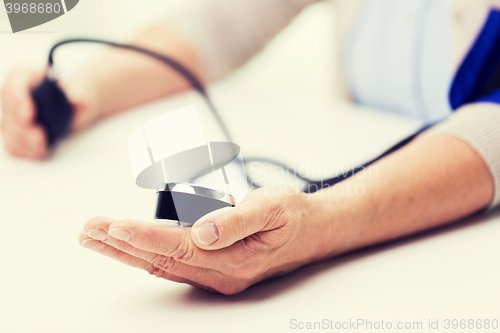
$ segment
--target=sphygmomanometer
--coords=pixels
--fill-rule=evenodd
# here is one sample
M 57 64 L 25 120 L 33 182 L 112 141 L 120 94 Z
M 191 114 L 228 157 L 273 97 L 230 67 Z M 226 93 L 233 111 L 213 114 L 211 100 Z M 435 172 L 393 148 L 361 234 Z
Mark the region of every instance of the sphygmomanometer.
M 60 87 L 54 74 L 54 53 L 56 49 L 63 45 L 73 43 L 94 43 L 103 44 L 136 52 L 152 57 L 160 61 L 172 69 L 185 79 L 204 99 L 228 142 L 233 142 L 231 134 L 210 98 L 204 86 L 198 78 L 192 72 L 175 60 L 169 57 L 150 50 L 132 45 L 122 44 L 108 41 L 93 39 L 69 39 L 55 44 L 49 52 L 47 76 L 40 85 L 35 88 L 32 92 L 32 96 L 34 100 L 37 112 L 37 121 L 45 130 L 49 146 L 52 147 L 68 133 L 73 116 L 73 112 L 71 104 Z M 369 162 L 352 170 L 363 168 L 398 149 L 413 139 L 416 133 L 390 148 L 381 155 Z M 344 179 L 344 175 L 335 178 L 319 181 L 311 180 L 301 174 L 296 175 L 309 184 L 316 184 L 320 183 L 326 186 L 330 186 Z M 277 161 L 265 158 L 251 158 L 245 159 L 245 163 L 254 162 L 264 162 L 286 167 L 285 165 Z M 315 186 L 306 186 L 304 192 L 314 192 Z M 249 183 L 254 187 L 260 187 L 250 180 L 249 178 Z
M 94 39 L 70 39 L 58 43 L 51 48 L 49 55 L 47 77 L 32 92 L 33 97 L 37 112 L 37 121 L 45 130 L 49 147 L 54 147 L 69 131 L 73 115 L 72 106 L 58 83 L 53 71 L 54 59 L 54 51 L 60 46 L 71 43 L 93 43 L 104 44 L 144 54 L 160 61 L 175 71 L 181 76 L 203 97 L 229 144 L 233 142 L 230 132 L 217 111 L 201 81 L 190 71 L 174 59 L 147 49 L 135 46 Z M 176 221 L 179 226 L 190 226 L 206 214 L 217 209 L 235 206 L 235 200 L 229 193 L 200 185 L 185 183 L 159 183 L 157 189 L 157 202 L 155 216 L 156 221 Z M 318 181 L 311 180 L 299 173 L 293 175 L 304 181 L 306 185 L 302 188 L 302 192 L 311 193 L 325 187 L 332 186 L 381 158 L 400 148 L 413 139 L 420 131 L 395 145 L 381 155 L 348 173 L 344 173 L 334 178 Z M 256 162 L 262 162 L 283 167 L 285 171 L 291 168 L 275 160 L 264 158 L 251 158 L 243 160 L 243 163 Z M 246 174 L 248 184 L 255 188 L 261 187 Z M 238 155 L 239 147 L 237 152 L 233 153 L 234 156 Z
M 49 52 L 47 76 L 41 84 L 32 91 L 37 113 L 37 121 L 46 131 L 49 146 L 53 146 L 68 133 L 73 115 L 72 107 L 53 74 L 54 52 L 60 46 L 71 43 L 94 43 L 103 44 L 140 53 L 158 60 L 178 73 L 203 97 L 228 142 L 233 142 L 230 132 L 217 111 L 201 81 L 190 71 L 177 61 L 169 57 L 141 47 L 94 39 L 71 39 L 56 43 Z M 476 101 L 500 102 L 500 95 L 497 84 L 500 80 L 500 47 L 500 22 L 500 11 L 492 10 L 485 25 L 476 42 L 465 59 L 456 75 L 450 90 L 450 104 L 453 110 L 464 104 Z M 173 184 L 160 184 L 156 217 L 177 220 L 179 225 L 190 226 L 201 216 L 216 209 L 234 206 L 234 200 L 228 193 L 192 184 Z M 351 176 L 384 157 L 406 145 L 422 132 L 433 124 L 428 124 L 391 147 L 380 155 L 364 164 L 330 179 L 312 180 L 299 173 L 294 175 L 306 183 L 301 190 L 306 193 L 312 193 L 323 188 L 331 186 Z M 262 162 L 279 166 L 287 171 L 291 169 L 278 161 L 266 158 L 246 158 L 243 163 Z M 259 188 L 258 184 L 246 175 L 248 183 L 255 188 Z M 183 221 L 179 216 L 179 211 L 183 211 L 183 216 L 190 216 Z

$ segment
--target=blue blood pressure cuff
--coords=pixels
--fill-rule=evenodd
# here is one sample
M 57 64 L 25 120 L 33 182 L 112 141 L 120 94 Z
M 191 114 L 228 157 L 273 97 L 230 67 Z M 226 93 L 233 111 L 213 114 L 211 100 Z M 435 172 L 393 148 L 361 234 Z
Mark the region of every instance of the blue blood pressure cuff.
M 500 10 L 494 9 L 490 12 L 481 32 L 477 37 L 476 41 L 463 61 L 454 79 L 450 90 L 449 99 L 452 110 L 455 110 L 465 104 L 476 102 L 488 102 L 500 104 Z

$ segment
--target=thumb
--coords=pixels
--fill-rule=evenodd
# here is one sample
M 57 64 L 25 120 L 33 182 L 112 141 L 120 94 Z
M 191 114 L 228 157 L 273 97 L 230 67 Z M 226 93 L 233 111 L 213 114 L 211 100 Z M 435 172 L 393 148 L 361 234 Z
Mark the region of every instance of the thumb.
M 215 250 L 227 247 L 244 238 L 257 232 L 262 228 L 255 223 L 250 224 L 250 216 L 243 210 L 233 207 L 226 207 L 212 212 L 199 219 L 191 228 L 191 237 L 193 241 L 199 248 L 207 250 Z

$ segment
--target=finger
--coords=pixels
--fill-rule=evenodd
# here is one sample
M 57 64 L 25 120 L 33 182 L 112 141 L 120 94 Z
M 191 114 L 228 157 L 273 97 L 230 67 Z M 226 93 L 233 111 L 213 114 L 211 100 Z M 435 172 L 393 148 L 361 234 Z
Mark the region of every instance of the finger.
M 117 249 L 98 240 L 93 239 L 83 232 L 79 235 L 79 241 L 80 245 L 88 249 L 99 253 L 121 262 L 130 266 L 143 269 L 151 273 L 154 269 L 154 266 L 146 261 L 136 257 L 132 256 Z
M 1 128 L 7 150 L 12 154 L 18 156 L 34 158 L 43 158 L 47 156 L 48 152 L 46 134 L 40 126 L 36 125 L 23 126 L 14 121 L 11 116 L 7 116 L 2 119 Z
M 28 139 L 27 142 L 30 146 L 30 148 L 44 148 L 46 145 L 46 137 L 45 133 L 43 129 L 40 125 L 36 124 L 29 124 L 27 125 L 21 124 L 14 118 L 10 115 L 5 115 L 2 119 L 2 132 L 7 133 L 13 132 L 18 133 L 20 137 Z
M 18 157 L 23 157 L 23 148 L 21 144 L 18 140 L 16 140 L 8 133 L 2 132 L 3 136 L 3 138 L 4 146 L 6 150 L 11 156 Z
M 47 135 L 44 129 L 39 125 L 35 125 L 30 127 L 28 132 L 26 136 L 32 150 L 42 157 L 46 156 L 49 152 L 48 141 Z
M 158 255 L 149 256 L 148 259 L 154 262 L 154 266 L 160 268 L 166 272 L 189 280 L 200 285 L 208 287 L 224 294 L 233 294 L 243 290 L 256 281 L 254 276 L 248 274 L 248 270 L 244 269 L 250 262 L 241 256 L 245 254 L 241 249 L 241 241 L 231 247 L 215 251 L 206 251 L 198 248 L 190 241 L 189 228 L 163 226 L 136 220 L 123 220 L 117 221 L 109 218 L 102 217 L 92 219 L 86 223 L 85 228 L 92 234 L 88 228 L 92 226 L 99 228 L 103 233 L 107 227 L 109 232 L 105 237 L 102 233 L 98 238 L 106 238 L 105 242 L 110 242 L 114 239 L 127 243 L 133 247 L 124 247 L 128 251 L 134 252 L 133 248 L 153 252 Z M 190 242 L 190 248 L 193 252 L 183 247 Z M 172 265 L 175 261 L 179 263 L 172 269 Z M 101 219 L 104 224 L 98 224 Z M 185 237 L 183 241 L 178 241 L 183 237 Z
M 99 240 L 108 245 L 113 247 L 118 250 L 145 261 L 169 274 L 184 278 L 202 285 L 213 287 L 218 287 L 222 280 L 227 280 L 224 275 L 218 271 L 196 266 L 192 266 L 174 259 L 175 258 L 153 251 L 153 252 L 139 248 L 125 241 L 123 241 L 113 236 L 112 228 L 116 223 L 123 222 L 105 217 L 99 217 L 89 220 L 84 227 L 85 232 L 88 236 Z M 158 235 L 154 235 L 154 238 L 150 236 L 150 240 L 158 238 Z M 153 229 L 157 231 L 162 229 Z
M 206 251 L 197 247 L 191 239 L 189 228 L 173 226 L 157 225 L 146 222 L 134 220 L 121 220 L 113 223 L 109 227 L 109 235 L 130 244 L 136 248 L 170 257 L 179 262 L 198 267 L 212 269 L 223 273 L 231 275 L 234 266 L 242 265 L 245 261 L 244 254 L 241 250 L 241 246 L 236 246 L 219 250 L 216 254 L 212 251 Z
M 45 131 L 38 125 L 25 128 L 17 128 L 17 137 L 26 152 L 26 157 L 37 158 L 44 158 L 48 155 L 49 151 L 47 144 L 47 137 Z
M 79 237 L 79 242 L 83 247 L 101 254 L 130 266 L 146 270 L 149 274 L 164 278 L 179 283 L 189 283 L 192 281 L 165 272 L 146 261 L 119 250 L 98 240 L 95 240 L 89 237 L 83 231 Z
M 3 90 L 2 91 L 2 102 L 3 100 L 2 110 L 6 113 L 11 114 L 21 124 L 27 125 L 33 123 L 35 118 L 35 108 L 33 100 L 31 96 L 31 90 L 43 80 L 44 75 L 43 71 L 21 70 L 12 73 L 7 79 Z
M 17 157 L 30 157 L 36 153 L 26 148 L 25 140 L 24 136 L 20 132 L 20 131 L 16 129 L 11 126 L 6 126 L 7 120 L 2 119 L 2 132 L 4 143 L 5 148 L 10 155 Z
M 89 230 L 101 230 L 105 233 L 102 238 L 101 240 L 105 239 L 107 232 L 108 229 L 111 224 L 117 221 L 116 219 L 111 218 L 102 216 L 98 216 L 90 219 L 84 224 L 84 229 L 83 227 L 84 232 L 88 233 Z
M 190 238 L 189 232 L 188 228 L 172 226 L 158 225 L 137 220 L 121 220 L 113 223 L 109 226 L 108 233 L 110 236 L 128 243 L 137 248 L 150 252 L 162 254 L 182 262 L 191 263 L 194 256 L 195 247 Z
M 273 203 L 273 199 L 269 197 L 257 196 L 253 195 L 248 197 L 243 201 L 237 207 L 225 209 L 221 209 L 208 214 L 195 223 L 191 229 L 191 235 L 194 243 L 200 248 L 207 250 L 215 250 L 228 247 L 237 242 L 257 232 L 262 231 L 270 230 L 268 225 L 269 221 L 274 220 L 275 209 L 272 209 L 273 205 L 279 207 Z
M 153 266 L 161 269 L 171 274 L 188 278 L 192 278 L 195 276 L 200 276 L 199 272 L 196 272 L 197 269 L 205 270 L 205 269 L 192 266 L 176 261 L 172 257 L 168 257 L 164 255 L 139 249 L 124 241 L 115 238 L 107 234 L 107 231 L 113 219 L 103 219 L 102 225 L 97 219 L 93 219 L 90 223 L 86 224 L 86 228 L 94 227 L 87 231 L 87 235 L 91 238 L 102 241 L 104 243 L 120 251 L 128 254 L 149 263 Z
M 171 257 L 138 249 L 127 243 L 116 239 L 108 235 L 107 239 L 102 242 L 116 249 L 147 262 L 153 266 L 157 275 L 162 273 L 157 270 L 162 270 L 166 274 L 174 275 L 196 283 L 199 285 L 212 286 L 216 286 L 224 277 L 220 272 L 202 267 L 192 266 L 186 264 L 175 260 Z

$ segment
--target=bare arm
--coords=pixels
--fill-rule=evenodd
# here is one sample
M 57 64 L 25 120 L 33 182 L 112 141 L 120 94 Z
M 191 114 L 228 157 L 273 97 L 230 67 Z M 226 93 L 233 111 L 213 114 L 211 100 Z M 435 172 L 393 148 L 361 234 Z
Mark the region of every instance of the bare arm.
M 81 117 L 75 124 L 75 129 L 81 129 L 97 118 L 121 111 L 140 104 L 180 92 L 189 88 L 188 82 L 177 73 L 161 62 L 145 55 L 126 50 L 114 49 L 108 54 L 91 65 L 83 69 L 69 82 L 64 83 L 66 90 L 70 96 L 80 95 L 87 91 L 91 91 L 93 100 L 91 110 L 86 110 L 81 113 L 89 112 L 88 117 Z M 149 28 L 134 39 L 131 44 L 143 47 L 171 57 L 178 61 L 191 71 L 204 82 L 204 72 L 193 49 L 180 37 L 166 27 L 159 25 Z
M 134 220 L 116 220 L 100 217 L 89 220 L 79 238 L 80 243 L 85 247 L 133 266 L 143 269 L 156 276 L 227 294 L 237 293 L 262 280 L 289 272 L 303 265 L 353 250 L 407 235 L 448 223 L 486 207 L 493 198 L 493 181 L 489 170 L 481 157 L 465 142 L 450 135 L 434 135 L 419 139 L 375 164 L 378 173 L 372 173 L 372 177 L 353 177 L 327 189 L 308 195 L 291 188 L 263 188 L 253 192 L 236 207 L 212 213 L 198 221 L 192 228 L 168 228 Z
M 151 27 L 136 38 L 133 43 L 172 57 L 189 69 L 203 81 L 216 78 L 239 66 L 264 47 L 267 42 L 286 25 L 306 6 L 317 0 L 242 0 L 229 2 L 224 0 L 196 0 L 188 2 L 187 0 L 184 7 L 164 19 L 170 26 L 159 24 Z M 75 116 L 73 126 L 74 131 L 81 130 L 101 117 L 118 112 L 139 104 L 176 93 L 188 88 L 187 83 L 175 73 L 159 62 L 142 55 L 122 50 L 113 50 L 106 56 L 100 59 L 91 66 L 84 68 L 77 77 L 67 82 L 63 82 L 63 88 L 73 106 Z M 13 156 L 38 159 L 45 158 L 49 152 L 44 131 L 35 121 L 36 112 L 29 92 L 43 79 L 43 73 L 39 71 L 22 70 L 11 74 L 2 89 L 2 120 L 0 127 L 6 149 Z
M 469 215 L 487 206 L 493 198 L 494 184 L 490 172 L 481 156 L 466 143 L 455 137 L 443 134 L 419 138 L 406 147 L 375 164 L 363 173 L 348 179 L 352 194 L 356 186 L 358 194 L 365 190 L 363 195 L 335 195 L 335 188 L 323 190 L 313 195 L 322 214 L 318 219 L 325 221 L 330 233 L 327 243 L 334 239 L 333 245 L 323 244 L 329 249 L 328 253 L 336 254 L 400 237 L 448 223 Z M 347 189 L 348 183 L 342 182 L 335 186 Z M 342 189 L 337 188 L 337 194 Z
M 141 54 L 125 50 L 114 49 L 91 65 L 84 68 L 72 79 L 61 84 L 74 110 L 73 131 L 81 130 L 100 118 L 155 99 L 177 93 L 189 87 L 186 81 L 175 72 L 159 61 Z M 49 152 L 44 131 L 36 121 L 36 111 L 31 96 L 31 90 L 40 83 L 44 76 L 43 71 L 21 70 L 10 74 L 1 90 L 2 114 L 0 128 L 7 151 L 13 156 L 38 159 L 45 158 Z M 132 43 L 172 57 L 189 69 L 203 81 L 204 73 L 192 48 L 165 26 L 153 26 L 135 38 Z

